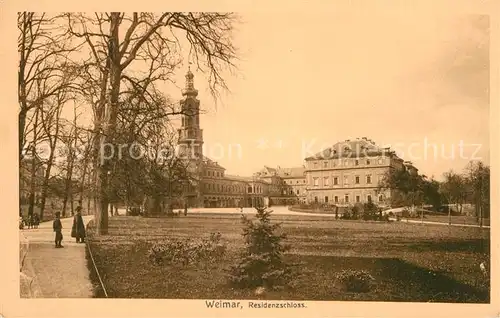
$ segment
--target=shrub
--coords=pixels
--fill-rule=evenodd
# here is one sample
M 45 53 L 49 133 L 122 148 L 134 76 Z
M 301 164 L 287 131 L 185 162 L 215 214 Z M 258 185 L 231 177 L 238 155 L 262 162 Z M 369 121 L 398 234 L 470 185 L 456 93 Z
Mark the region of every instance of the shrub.
M 154 243 L 148 252 L 148 257 L 150 261 L 157 265 L 166 264 L 182 265 L 185 266 L 200 263 L 214 263 L 219 260 L 225 255 L 226 249 L 226 244 L 221 241 L 221 233 L 211 233 L 210 238 L 198 240 L 190 239 L 170 239 L 161 243 Z
M 137 216 L 141 215 L 141 211 L 140 207 L 129 207 L 127 210 L 127 211 L 126 215 L 131 216 Z
M 345 291 L 361 293 L 365 292 L 369 292 L 373 286 L 374 279 L 367 271 L 361 270 L 344 270 L 336 274 L 337 281 L 342 287 Z
M 258 287 L 271 288 L 286 287 L 292 280 L 292 265 L 285 262 L 283 255 L 291 247 L 282 244 L 282 240 L 285 238 L 285 234 L 276 234 L 275 232 L 280 229 L 281 224 L 272 224 L 270 218 L 271 211 L 264 208 L 256 208 L 257 212 L 257 222 L 250 220 L 245 216 L 242 216 L 242 221 L 244 225 L 243 234 L 245 241 L 245 247 L 240 256 L 237 264 L 229 269 L 229 280 L 232 285 L 239 288 L 254 288 Z

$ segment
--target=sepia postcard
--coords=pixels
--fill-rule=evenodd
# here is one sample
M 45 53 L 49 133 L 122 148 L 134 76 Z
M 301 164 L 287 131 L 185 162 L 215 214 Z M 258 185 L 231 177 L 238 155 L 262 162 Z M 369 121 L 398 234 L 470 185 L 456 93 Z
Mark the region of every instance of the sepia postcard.
M 84 3 L 0 1 L 2 84 L 2 145 L 6 154 L 3 159 L 2 268 L 0 317 L 273 317 L 277 316 L 386 317 L 499 317 L 498 260 L 498 113 L 499 3 L 495 1 L 335 1 L 145 2 L 137 3 L 88 1 Z

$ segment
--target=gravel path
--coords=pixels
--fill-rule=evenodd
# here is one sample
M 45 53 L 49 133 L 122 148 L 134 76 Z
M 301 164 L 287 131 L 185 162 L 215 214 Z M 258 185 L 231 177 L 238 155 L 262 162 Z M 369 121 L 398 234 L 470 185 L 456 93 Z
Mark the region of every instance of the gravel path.
M 52 222 L 45 222 L 41 223 L 38 229 L 26 229 L 21 231 L 22 240 L 27 247 L 27 253 L 24 259 L 24 265 L 22 270 L 23 278 L 21 281 L 21 297 L 28 298 L 90 298 L 93 294 L 92 284 L 89 277 L 89 272 L 85 255 L 85 244 L 77 244 L 70 235 L 72 222 L 72 218 L 67 218 L 62 220 L 64 238 L 62 244 L 64 248 L 55 249 L 54 244 L 54 233 L 52 229 Z M 84 216 L 84 222 L 87 223 L 93 216 Z

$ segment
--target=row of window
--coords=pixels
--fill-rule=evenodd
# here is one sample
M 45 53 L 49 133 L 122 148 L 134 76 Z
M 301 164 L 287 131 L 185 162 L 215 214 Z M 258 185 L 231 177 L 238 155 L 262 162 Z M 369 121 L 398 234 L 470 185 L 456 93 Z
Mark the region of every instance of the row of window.
M 300 191 L 299 189 L 293 190 L 295 189 L 284 189 L 282 192 L 283 195 L 295 195 L 299 196 L 300 195 Z M 306 194 L 306 192 L 304 189 L 303 194 Z
M 372 184 L 373 179 L 371 174 L 369 174 L 365 176 L 365 183 L 368 184 Z M 323 181 L 322 186 L 329 186 L 330 184 L 330 177 L 323 177 Z M 315 186 L 319 186 L 319 179 L 321 179 L 317 177 L 313 177 L 313 185 Z M 361 177 L 359 176 L 354 176 L 354 184 L 360 184 Z M 339 185 L 339 177 L 333 177 L 333 185 Z M 349 176 L 344 176 L 344 180 L 343 184 L 348 186 L 349 182 Z M 380 175 L 378 177 L 378 181 L 380 182 L 384 176 Z
M 342 202 L 340 200 L 339 196 L 334 196 L 333 198 L 333 202 L 335 203 L 350 203 L 350 200 L 349 195 L 346 194 L 344 197 Z M 361 201 L 361 197 L 360 195 L 356 195 L 355 197 L 355 201 L 356 203 L 360 203 Z M 366 199 L 367 202 L 372 201 L 372 196 L 367 194 Z M 383 195 L 379 195 L 378 197 L 378 201 L 382 203 L 384 198 Z M 329 203 L 329 197 L 325 195 L 323 203 Z M 319 201 L 317 196 L 315 196 L 315 203 L 318 203 Z
M 207 170 L 203 171 L 203 176 L 214 177 L 224 177 L 224 173 L 222 171 L 218 171 Z
M 300 180 L 284 180 L 284 183 L 287 184 L 305 184 L 306 182 L 306 180 L 304 179 Z
M 189 129 L 185 130 L 180 130 L 181 135 L 181 138 L 195 139 L 196 138 L 202 138 L 202 135 L 201 130 Z
M 182 119 L 182 126 L 185 127 L 187 126 L 188 127 L 199 124 L 199 120 L 198 116 L 183 116 Z
M 247 193 L 263 193 L 263 190 L 261 186 L 253 186 L 255 187 L 249 186 L 248 187 L 241 185 L 227 185 L 221 184 L 207 183 L 203 186 L 205 191 L 213 191 L 231 193 L 244 193 L 246 188 Z
M 384 164 L 385 160 L 383 158 L 379 158 L 376 160 L 366 158 L 368 159 L 341 159 L 337 160 L 323 161 L 321 166 L 319 162 L 313 162 L 313 168 L 317 169 L 318 168 L 328 168 L 340 166 L 346 166 L 346 167 L 351 165 L 356 166 L 365 165 L 380 164 L 378 165 Z

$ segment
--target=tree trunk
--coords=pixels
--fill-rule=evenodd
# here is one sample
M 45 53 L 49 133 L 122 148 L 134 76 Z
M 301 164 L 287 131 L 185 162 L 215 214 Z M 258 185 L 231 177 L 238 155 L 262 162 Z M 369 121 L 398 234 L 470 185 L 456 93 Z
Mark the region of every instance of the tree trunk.
M 71 216 L 74 216 L 74 196 L 72 187 L 71 186 L 70 197 L 70 202 Z
M 72 201 L 73 199 L 72 190 L 73 192 L 72 185 L 73 163 L 73 151 L 70 149 L 68 153 L 67 161 L 68 160 L 67 166 L 67 170 L 65 186 L 65 190 L 62 215 L 64 218 L 66 215 L 66 209 L 69 198 L 71 201 L 71 213 L 73 213 L 73 205 Z
M 68 194 L 66 193 L 65 193 L 63 201 L 62 213 L 62 217 L 65 217 L 66 215 L 66 211 L 68 198 Z
M 449 224 L 451 227 L 451 210 L 449 206 L 448 207 L 448 212 Z
M 98 139 L 99 146 L 104 145 L 105 140 L 105 136 L 109 136 L 112 142 L 114 141 L 117 118 L 118 114 L 121 73 L 119 39 L 120 13 L 113 11 L 110 15 L 110 36 L 108 42 L 108 58 L 106 64 L 108 72 L 104 76 L 106 83 L 109 75 L 110 85 L 108 111 L 103 112 L 107 118 L 104 137 L 101 133 Z M 108 196 L 109 178 L 108 173 L 110 165 L 109 158 L 107 162 L 103 162 L 98 169 L 98 174 L 97 193 L 99 194 L 98 215 L 98 234 L 103 235 L 108 234 L 108 208 L 109 200 Z M 101 100 L 102 106 L 105 106 L 107 90 L 107 84 L 103 83 L 101 94 Z M 99 158 L 99 147 L 96 154 Z M 101 116 L 100 119 L 106 119 Z
M 83 204 L 83 200 L 85 187 L 85 181 L 86 181 L 88 165 L 87 161 L 86 159 L 83 163 L 83 169 L 80 186 L 79 193 L 79 204 L 81 205 Z
M 480 209 L 480 226 L 482 229 L 483 225 L 483 204 L 481 204 Z
M 48 188 L 51 170 L 53 164 L 54 156 L 55 149 L 51 147 L 51 152 L 48 159 L 43 182 L 42 187 L 41 199 L 40 208 L 40 220 L 42 220 L 44 214 L 46 202 L 47 192 L 48 194 Z
M 38 134 L 38 119 L 39 111 L 38 107 L 35 111 L 35 117 L 33 129 L 33 140 L 31 152 L 31 165 L 30 192 L 29 201 L 28 216 L 30 217 L 33 215 L 34 211 L 35 202 L 36 182 L 38 166 L 37 163 L 37 155 L 36 151 Z
M 18 134 L 19 132 L 18 138 L 19 146 L 18 144 L 19 150 L 18 148 L 19 159 L 20 163 L 24 156 L 23 152 L 24 142 L 24 131 L 26 123 L 27 109 L 26 111 L 27 106 L 22 103 L 22 105 L 18 118 Z

